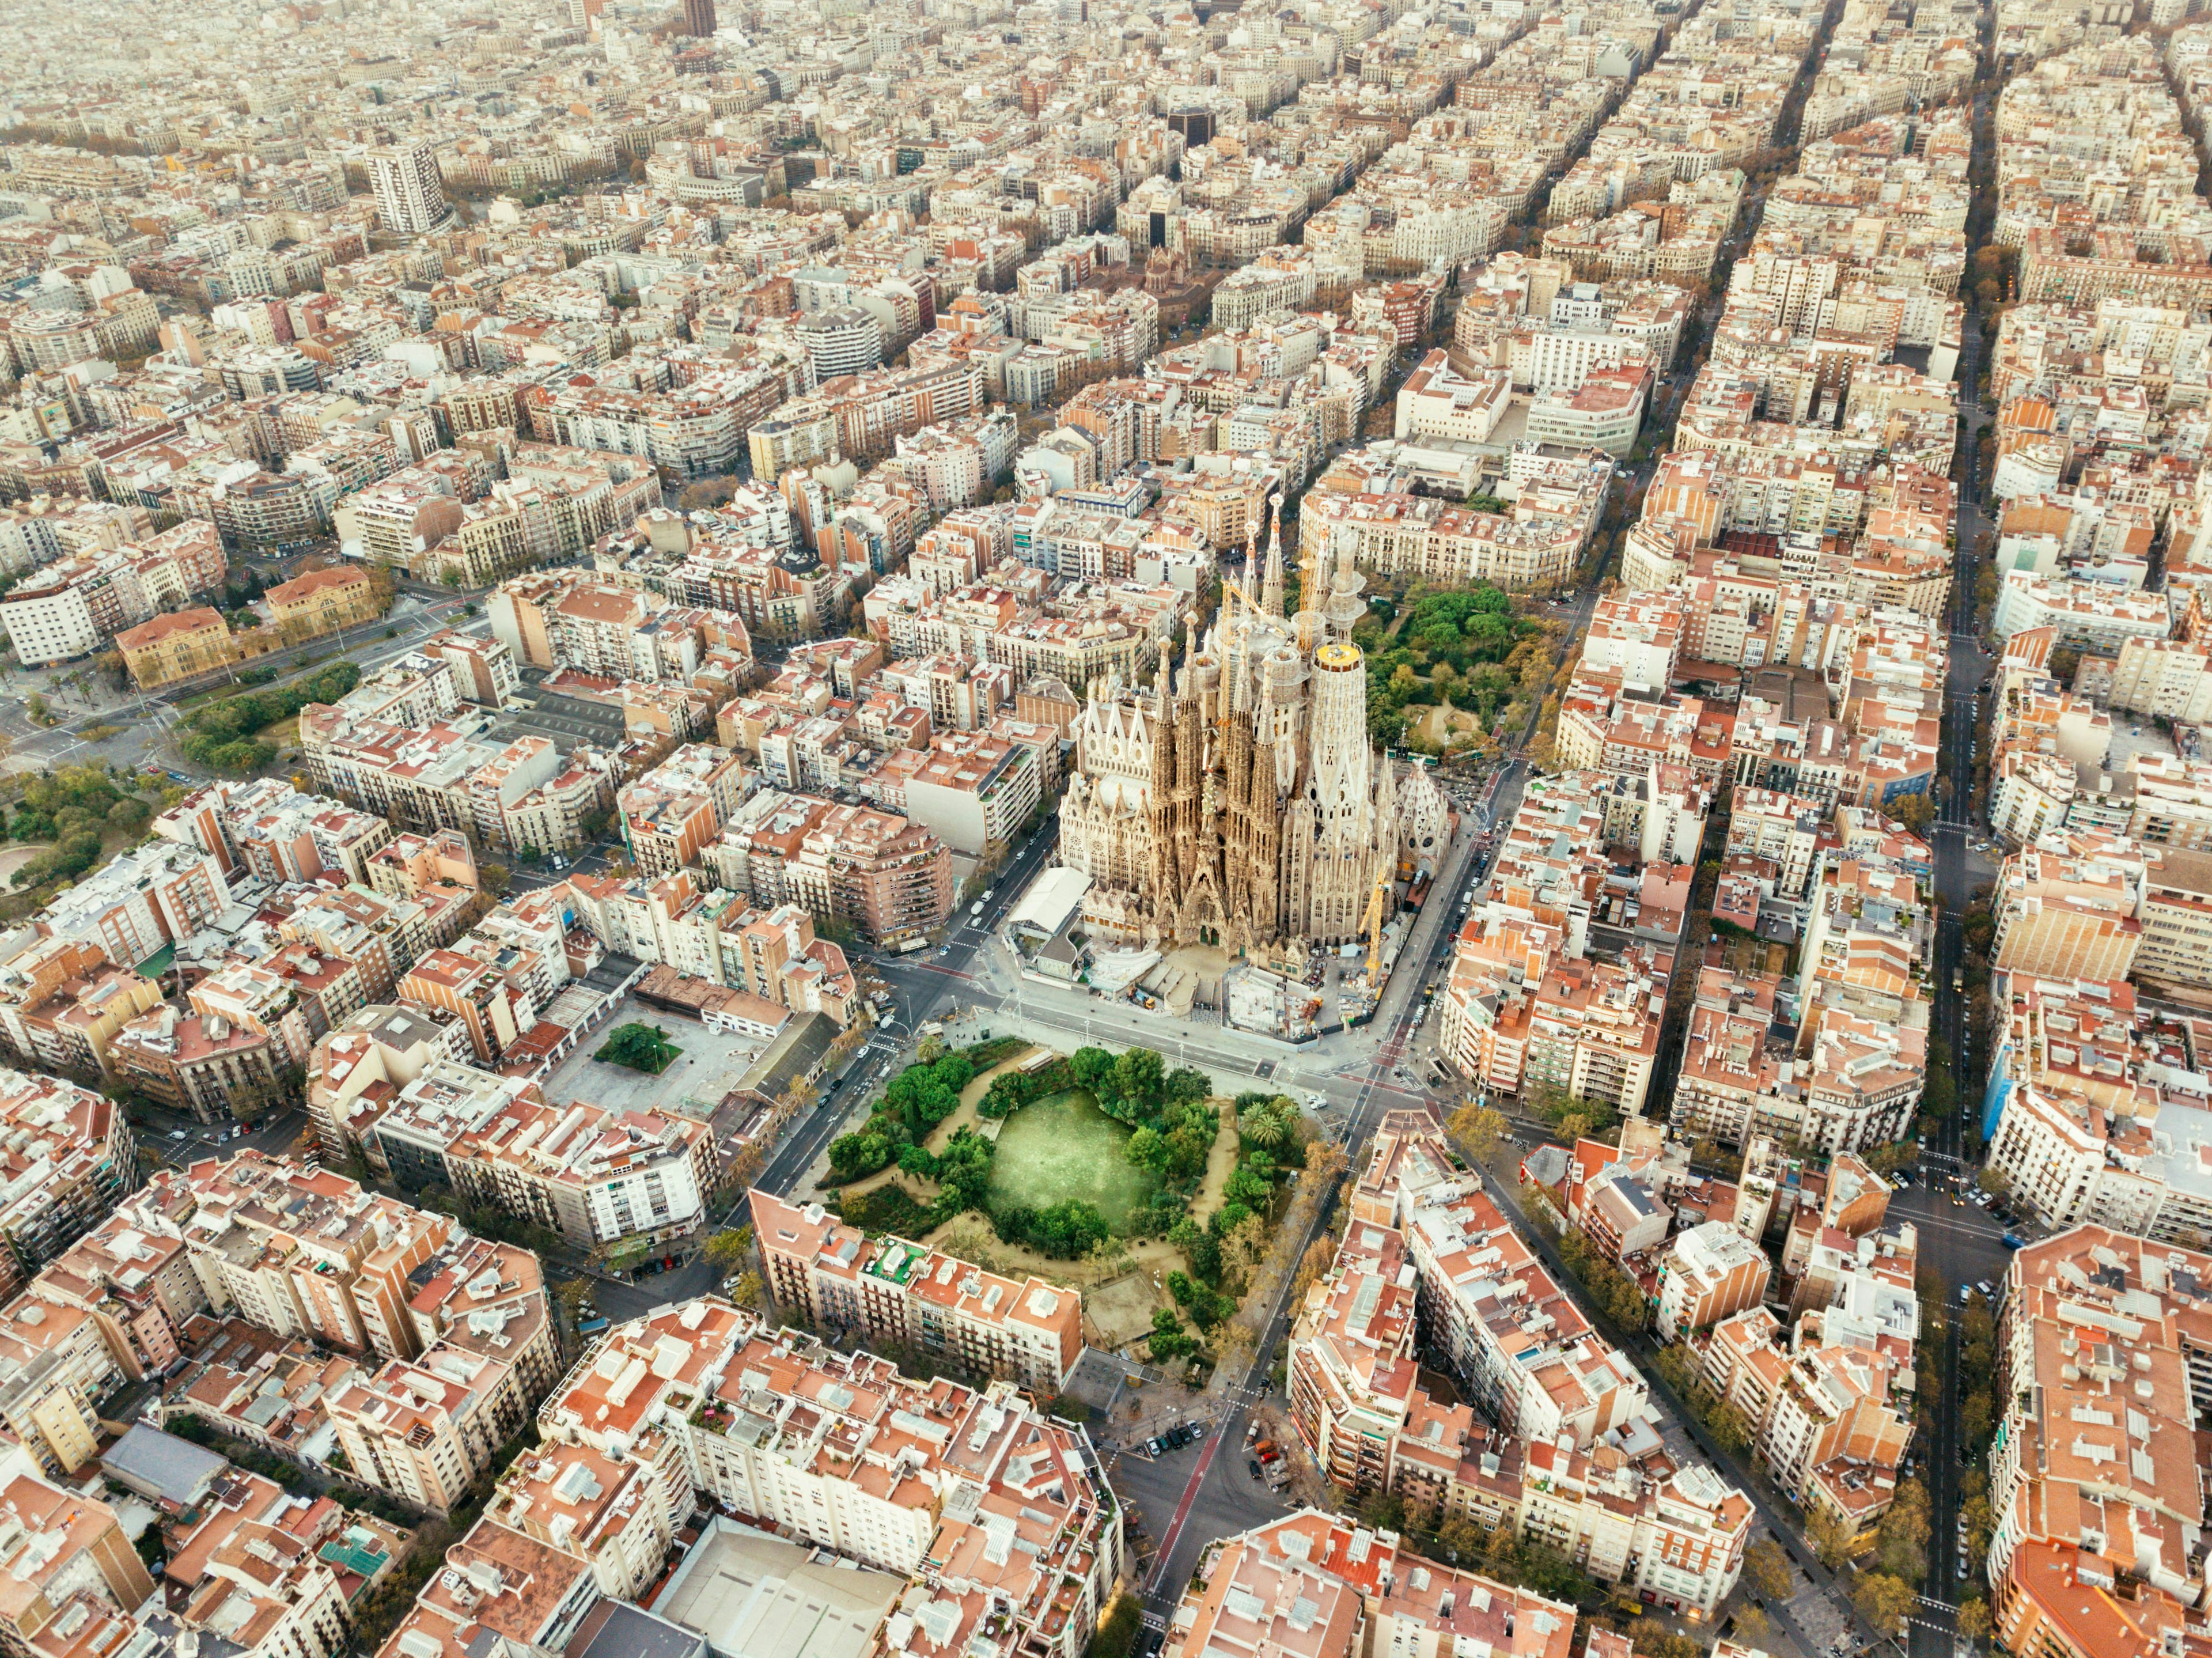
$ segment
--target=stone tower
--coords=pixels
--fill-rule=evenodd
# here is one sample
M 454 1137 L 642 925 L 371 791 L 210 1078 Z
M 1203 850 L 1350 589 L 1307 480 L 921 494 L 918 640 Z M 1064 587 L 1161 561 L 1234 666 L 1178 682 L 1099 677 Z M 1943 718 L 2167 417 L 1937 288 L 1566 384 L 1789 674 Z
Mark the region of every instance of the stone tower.
M 1310 751 L 1307 796 L 1312 805 L 1314 843 L 1304 932 L 1321 941 L 1348 940 L 1355 932 L 1372 880 L 1373 756 L 1365 724 L 1365 671 L 1363 652 L 1345 640 L 1332 640 L 1314 652 Z
M 1156 680 L 1152 727 L 1152 748 L 1146 807 L 1148 816 L 1150 895 L 1156 904 L 1172 907 L 1181 890 L 1176 864 L 1174 799 L 1177 779 L 1176 720 L 1169 699 L 1167 667 L 1163 665 Z
M 1271 618 L 1280 618 L 1284 613 L 1285 576 L 1279 509 L 1271 520 L 1270 548 L 1260 604 L 1261 614 Z

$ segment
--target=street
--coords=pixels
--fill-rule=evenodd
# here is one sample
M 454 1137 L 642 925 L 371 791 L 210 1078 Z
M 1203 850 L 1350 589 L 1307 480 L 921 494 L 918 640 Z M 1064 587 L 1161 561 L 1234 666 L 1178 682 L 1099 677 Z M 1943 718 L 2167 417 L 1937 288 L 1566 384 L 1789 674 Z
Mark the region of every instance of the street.
M 41 772 L 60 765 L 111 764 L 119 771 L 163 770 L 204 777 L 210 774 L 170 750 L 167 741 L 183 705 L 203 695 L 210 687 L 200 681 L 149 692 L 113 691 L 88 672 L 79 684 L 61 687 L 55 683 L 84 671 L 81 663 L 53 670 L 15 669 L 9 673 L 0 708 L 0 770 Z M 386 617 L 252 659 L 246 668 L 278 667 L 278 684 L 307 665 L 347 659 L 358 664 L 365 677 L 415 649 L 429 635 L 453 628 L 480 635 L 489 633 L 489 620 L 460 616 L 468 597 L 451 594 L 430 597 L 403 592 Z M 45 697 L 59 723 L 46 727 L 31 720 L 25 702 L 34 689 Z M 213 683 L 227 687 L 235 683 L 235 673 Z M 387 629 L 397 629 L 397 637 L 385 638 Z M 87 735 L 110 727 L 105 736 Z

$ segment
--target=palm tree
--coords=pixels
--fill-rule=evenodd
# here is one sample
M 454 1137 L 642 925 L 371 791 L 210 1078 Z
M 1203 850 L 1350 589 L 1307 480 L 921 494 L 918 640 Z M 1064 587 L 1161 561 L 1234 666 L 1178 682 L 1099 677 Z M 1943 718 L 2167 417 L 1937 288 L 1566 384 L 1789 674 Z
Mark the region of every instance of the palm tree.
M 1286 1133 L 1285 1125 L 1270 1105 L 1258 1105 L 1241 1115 L 1237 1125 L 1241 1136 L 1254 1145 L 1265 1150 L 1271 1150 L 1282 1143 Z

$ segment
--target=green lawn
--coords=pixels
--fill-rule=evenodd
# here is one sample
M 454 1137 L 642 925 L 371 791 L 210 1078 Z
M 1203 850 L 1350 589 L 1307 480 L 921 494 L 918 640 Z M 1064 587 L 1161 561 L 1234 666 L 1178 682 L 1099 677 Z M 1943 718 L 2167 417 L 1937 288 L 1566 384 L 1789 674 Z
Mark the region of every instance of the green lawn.
M 1147 1202 L 1157 1182 L 1153 1175 L 1127 1162 L 1121 1150 L 1132 1131 L 1103 1114 L 1088 1090 L 1074 1090 L 1030 1103 L 1006 1119 L 999 1136 L 989 1188 L 994 1199 L 1039 1209 L 1066 1199 L 1081 1199 L 1095 1204 L 1109 1225 L 1119 1230 L 1132 1210 Z

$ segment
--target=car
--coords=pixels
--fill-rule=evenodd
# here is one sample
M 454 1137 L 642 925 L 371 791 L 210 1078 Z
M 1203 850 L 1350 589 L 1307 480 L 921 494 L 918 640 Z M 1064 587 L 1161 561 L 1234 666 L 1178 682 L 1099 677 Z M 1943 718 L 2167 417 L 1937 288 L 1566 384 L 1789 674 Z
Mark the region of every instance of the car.
M 1158 1436 L 1147 1441 L 1147 1449 L 1155 1456 L 1162 1454 L 1164 1448 L 1164 1442 Z
M 1979 1293 L 1986 1298 L 1993 1295 L 1992 1287 L 1989 1282 L 1984 1280 L 1977 1282 L 1976 1287 Z
M 1256 1480 L 1262 1478 L 1262 1466 L 1257 1459 L 1248 1459 L 1248 1470 L 1250 1476 Z
M 1963 1306 L 1970 1302 L 1972 1292 L 1972 1286 L 1962 1284 L 1960 1288 L 1959 1297 L 1960 1303 Z
M 1202 1423 L 1194 1423 L 1188 1426 L 1188 1433 L 1191 1439 L 1194 1441 L 1204 1438 L 1206 1431 L 1206 1424 Z
M 177 1130 L 169 1133 L 167 1137 L 173 1142 L 185 1140 L 187 1137 L 187 1131 L 182 1130 Z
M 2001 1241 L 2005 1249 L 2016 1251 L 2025 1247 L 2025 1240 L 2008 1230 L 2003 1236 Z

